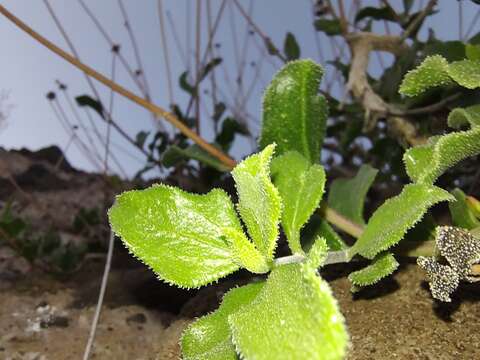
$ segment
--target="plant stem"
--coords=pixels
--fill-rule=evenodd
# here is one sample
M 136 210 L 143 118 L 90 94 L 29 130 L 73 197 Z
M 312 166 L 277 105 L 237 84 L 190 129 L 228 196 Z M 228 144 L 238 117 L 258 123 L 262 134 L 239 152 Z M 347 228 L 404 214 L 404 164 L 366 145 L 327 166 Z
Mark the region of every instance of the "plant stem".
M 274 259 L 274 265 L 277 266 L 285 265 L 287 264 L 300 263 L 304 261 L 305 261 L 306 257 L 302 255 L 298 254 L 293 254 L 293 255 L 282 257 Z
M 359 238 L 363 232 L 363 226 L 355 223 L 344 217 L 334 210 L 330 208 L 324 203 L 321 207 L 320 211 L 327 221 L 333 224 L 348 234 L 356 238 Z

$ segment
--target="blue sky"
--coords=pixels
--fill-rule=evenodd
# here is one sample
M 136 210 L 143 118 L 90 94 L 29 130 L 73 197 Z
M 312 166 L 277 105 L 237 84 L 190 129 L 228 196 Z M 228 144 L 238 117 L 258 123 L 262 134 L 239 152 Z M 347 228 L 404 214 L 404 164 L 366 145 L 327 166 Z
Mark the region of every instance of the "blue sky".
M 71 95 L 91 94 L 83 74 L 26 35 L 4 18 L 0 18 L 0 39 L 2 46 L 0 57 L 0 90 L 9 91 L 9 103 L 14 105 L 6 128 L 0 131 L 0 146 L 8 148 L 26 147 L 36 149 L 53 144 L 65 148 L 69 141 L 69 137 L 62 128 L 44 94 L 56 88 L 55 80 L 59 79 L 68 85 L 68 90 Z M 301 46 L 303 56 L 320 61 L 312 25 L 311 0 L 266 0 L 253 2 L 253 19 L 277 45 L 282 45 L 286 30 L 295 34 Z M 137 39 L 154 102 L 167 108 L 169 103 L 167 82 L 160 37 L 157 1 L 143 1 L 123 0 L 131 25 Z M 50 3 L 76 47 L 83 61 L 109 77 L 111 71 L 112 55 L 109 47 L 77 1 L 50 0 Z M 224 62 L 216 71 L 222 89 L 231 105 L 241 96 L 236 93 L 235 82 L 237 64 L 240 54 L 235 49 L 235 40 L 232 29 L 236 29 L 237 44 L 242 44 L 247 28 L 244 19 L 239 16 L 231 16 L 233 6 L 227 5 L 214 42 L 220 44 Z M 262 89 L 280 65 L 274 58 L 264 59 L 259 75 L 249 63 L 258 60 L 262 50 L 260 38 L 248 40 L 245 72 L 243 78 L 246 87 L 253 85 L 252 95 L 244 107 L 254 118 L 259 119 Z M 69 49 L 42 1 L 14 0 L 5 0 L 1 3 L 8 9 L 46 37 L 63 48 Z M 123 53 L 129 63 L 135 64 L 135 59 L 117 0 L 91 1 L 84 1 L 91 8 L 115 42 L 121 44 Z M 133 137 L 138 131 L 152 129 L 152 119 L 146 111 L 117 96 L 114 99 L 113 116 L 120 126 Z M 163 0 L 163 6 L 170 14 L 183 47 L 187 44 L 187 29 L 190 29 L 190 40 L 193 47 L 195 36 L 195 2 L 183 0 Z M 428 26 L 433 28 L 441 39 L 458 39 L 458 9 L 456 0 L 440 0 L 440 13 L 429 20 Z M 166 20 L 170 59 L 172 67 L 175 100 L 183 104 L 189 99 L 177 87 L 178 77 L 185 69 L 184 61 L 175 47 L 173 31 Z M 131 147 L 117 133 L 112 133 L 112 141 L 128 150 L 132 156 L 116 151 L 123 168 L 131 176 L 142 164 L 143 155 Z M 95 170 L 91 162 L 74 146 L 69 146 L 66 157 L 77 167 L 88 170 Z M 117 61 L 116 81 L 138 93 L 138 88 Z M 472 2 L 464 1 L 464 30 L 477 13 L 477 8 Z M 241 140 L 235 146 L 234 153 L 238 158 L 252 151 L 253 144 Z M 327 59 L 332 57 L 330 45 L 323 36 L 320 40 L 323 55 Z M 110 92 L 102 86 L 97 84 L 104 102 L 108 103 Z M 212 0 L 211 5 L 214 16 L 219 8 L 220 0 Z M 107 130 L 96 116 L 92 114 L 102 134 Z M 212 136 L 212 130 L 206 126 L 201 130 L 207 138 Z M 206 26 L 206 10 L 203 6 L 201 26 Z M 248 8 L 251 1 L 241 0 L 242 7 Z M 202 31 L 201 36 L 204 46 L 206 42 L 206 32 Z M 204 107 L 209 108 L 211 100 L 206 98 Z M 378 4 L 378 1 L 363 1 L 364 4 Z M 480 30 L 479 23 L 473 33 Z M 257 122 L 252 128 L 259 130 Z

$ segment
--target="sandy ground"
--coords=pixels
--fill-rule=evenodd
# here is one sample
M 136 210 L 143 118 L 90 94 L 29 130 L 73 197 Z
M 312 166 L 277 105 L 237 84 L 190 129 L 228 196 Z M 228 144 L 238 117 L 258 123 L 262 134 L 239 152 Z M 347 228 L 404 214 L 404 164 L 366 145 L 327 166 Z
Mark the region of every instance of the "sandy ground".
M 354 296 L 349 291 L 350 286 L 345 276 L 352 269 L 339 266 L 330 267 L 323 274 L 330 282 L 346 318 L 351 338 L 351 347 L 348 359 L 480 359 L 480 284 L 464 284 L 455 295 L 454 302 L 448 305 L 440 304 L 432 300 L 421 271 L 413 264 L 404 264 L 395 276 Z M 87 338 L 102 270 L 102 259 L 94 261 L 72 279 L 62 281 L 40 274 L 20 278 L 0 277 L 0 359 L 56 360 L 65 359 L 81 359 Z M 184 291 L 168 287 L 140 268 L 121 269 L 113 268 L 95 344 L 93 359 L 179 359 L 178 340 L 182 330 L 192 319 L 213 309 L 226 289 L 233 285 L 239 279 L 231 279 L 199 291 Z

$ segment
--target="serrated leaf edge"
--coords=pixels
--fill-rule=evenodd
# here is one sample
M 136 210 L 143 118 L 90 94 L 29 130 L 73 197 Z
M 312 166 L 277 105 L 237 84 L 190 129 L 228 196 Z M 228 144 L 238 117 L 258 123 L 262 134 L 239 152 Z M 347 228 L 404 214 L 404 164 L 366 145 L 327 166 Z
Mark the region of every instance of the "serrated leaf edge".
M 107 216 L 110 227 L 121 241 L 121 242 L 131 255 L 147 267 L 151 271 L 155 274 L 156 278 L 169 285 L 174 285 L 182 289 L 197 289 L 203 286 L 210 285 L 218 282 L 218 280 L 240 269 L 240 266 L 232 260 L 232 265 L 228 270 L 217 272 L 218 276 L 205 276 L 205 282 L 195 283 L 186 283 L 173 281 L 164 276 L 160 271 L 155 271 L 151 266 L 146 263 L 135 254 L 128 245 L 116 231 L 114 226 L 110 220 L 110 213 L 116 204 L 116 200 L 124 194 L 125 192 L 116 196 L 113 204 L 107 212 Z M 190 196 L 193 195 L 196 197 L 203 197 L 212 193 L 215 192 L 223 193 L 231 199 L 229 195 L 223 189 L 215 188 L 206 194 L 198 194 L 190 193 L 180 188 L 166 184 L 161 183 L 159 184 L 154 184 L 150 187 L 162 187 L 181 192 Z M 130 190 L 128 192 L 140 192 L 143 190 Z M 240 227 L 240 223 L 237 215 L 237 220 Z M 233 248 L 232 251 L 233 256 Z
M 377 283 L 381 280 L 389 276 L 398 269 L 399 264 L 393 256 L 394 255 L 390 254 L 394 261 L 393 266 L 389 267 L 386 273 L 384 273 L 371 282 L 367 282 L 363 283 L 357 282 L 352 278 L 354 275 L 362 273 L 367 271 L 370 267 L 376 265 L 373 263 L 371 263 L 367 266 L 359 270 L 353 272 L 348 275 L 348 280 L 352 283 L 351 292 L 355 292 L 359 290 L 359 287 L 363 287 L 373 285 Z
M 435 174 L 441 167 L 440 148 L 445 141 L 450 138 L 456 135 L 460 136 L 468 133 L 474 136 L 476 135 L 480 136 L 480 126 L 464 131 L 460 131 L 454 132 L 443 136 L 437 137 L 433 137 L 435 141 L 433 145 L 430 142 L 426 144 L 411 148 L 405 152 L 402 158 L 403 162 L 409 176 L 415 183 L 419 183 L 432 184 L 442 175 L 441 173 L 432 178 Z M 408 172 L 407 161 L 407 157 L 411 155 L 408 154 L 410 149 L 432 146 L 432 154 L 431 165 L 417 177 L 414 179 Z M 468 155 L 468 157 L 476 155 L 474 154 L 472 155 Z M 450 165 L 453 166 L 457 163 Z M 463 157 L 466 158 L 467 156 Z

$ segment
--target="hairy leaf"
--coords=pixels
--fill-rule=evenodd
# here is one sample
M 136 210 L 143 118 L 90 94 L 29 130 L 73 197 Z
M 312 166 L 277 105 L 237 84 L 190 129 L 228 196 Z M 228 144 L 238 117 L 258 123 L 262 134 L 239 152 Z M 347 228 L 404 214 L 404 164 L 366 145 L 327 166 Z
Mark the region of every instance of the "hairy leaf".
M 247 158 L 238 164 L 232 172 L 239 198 L 238 209 L 249 235 L 256 247 L 263 255 L 268 260 L 273 259 L 273 255 L 279 230 L 278 226 L 281 214 L 281 199 L 277 189 L 275 188 L 270 179 L 269 168 L 275 145 L 269 145 L 261 152 Z
M 452 82 L 448 73 L 449 65 L 446 59 L 438 55 L 428 57 L 415 69 L 408 72 L 405 76 L 400 88 L 400 93 L 409 96 L 416 96 L 433 87 L 442 86 Z
M 239 264 L 241 266 L 254 273 L 265 273 L 269 271 L 270 267 L 265 258 L 255 247 L 255 245 L 246 237 L 244 233 L 234 228 L 223 228 L 222 231 L 225 235 L 227 239 L 230 239 L 235 253 L 235 257 Z
M 378 254 L 399 242 L 404 236 L 408 229 L 414 226 L 423 216 L 428 209 L 435 204 L 442 201 L 450 201 L 455 198 L 446 191 L 433 185 L 423 184 L 410 184 L 405 186 L 400 194 L 384 202 L 375 212 L 369 220 L 367 225 L 364 231 L 352 248 L 352 254 L 359 254 L 369 259 L 373 259 Z
M 184 360 L 237 360 L 237 355 L 232 342 L 228 322 L 228 317 L 238 311 L 244 306 L 252 302 L 263 287 L 264 282 L 259 282 L 250 284 L 230 290 L 224 297 L 220 306 L 216 311 L 199 319 L 186 328 L 182 336 L 181 341 L 182 354 Z
M 364 224 L 363 212 L 366 195 L 376 176 L 379 171 L 368 165 L 362 165 L 355 177 L 351 179 L 336 179 L 331 186 L 328 198 L 328 202 L 329 206 L 345 217 L 358 224 Z
M 196 144 L 195 144 L 185 148 L 181 148 L 176 145 L 170 146 L 164 153 L 162 158 L 162 162 L 164 166 L 168 167 L 175 166 L 179 162 L 183 160 L 187 160 L 191 159 L 196 160 L 205 165 L 207 165 L 217 170 L 222 172 L 226 172 L 230 170 L 228 167 L 215 157 L 208 153 Z
M 299 60 L 288 63 L 276 74 L 265 93 L 263 103 L 263 124 L 259 143 L 262 148 L 274 142 L 277 144 L 277 154 L 280 155 L 291 150 L 297 151 L 307 158 L 312 163 L 319 161 L 321 148 L 325 134 L 327 115 L 328 111 L 326 101 L 323 96 L 318 95 L 319 84 L 323 74 L 323 68 L 310 60 Z
M 328 251 L 329 249 L 325 239 L 322 237 L 317 237 L 309 250 L 307 258 L 307 266 L 315 269 L 320 267 L 325 261 L 327 257 Z
M 233 205 L 228 195 L 220 189 L 215 189 L 205 195 L 191 194 L 167 185 L 156 185 L 147 189 L 128 191 L 118 196 L 114 205 L 109 212 L 109 217 L 112 228 L 132 253 L 147 265 L 162 279 L 181 287 L 194 288 L 210 283 L 237 270 L 239 266 L 235 261 L 230 239 L 225 238 L 221 231 L 221 227 L 230 227 L 242 231 L 241 225 L 238 219 Z
M 466 60 L 459 61 L 453 62 L 448 66 L 448 73 L 451 78 L 460 85 L 466 88 L 470 89 L 474 89 L 480 87 L 480 61 Z
M 452 110 L 449 114 L 448 119 L 448 125 L 453 128 L 459 128 L 465 125 L 470 125 L 471 127 L 480 126 L 480 103 L 479 105 L 475 105 L 465 108 L 456 108 Z
M 360 270 L 353 272 L 349 274 L 348 278 L 352 284 L 351 292 L 355 292 L 358 291 L 360 287 L 374 284 L 393 273 L 397 269 L 399 265 L 398 263 L 392 254 L 388 252 L 385 252 L 377 256 L 370 265 Z
M 467 157 L 475 156 L 480 153 L 480 127 L 477 126 L 472 129 L 467 131 L 455 132 L 439 137 L 432 137 L 426 145 L 419 146 L 411 148 L 404 153 L 404 161 L 407 173 L 412 180 L 419 183 L 434 183 L 436 179 L 448 169 Z
M 327 283 L 316 275 L 316 270 L 307 265 L 293 264 L 275 267 L 270 274 L 264 287 L 252 303 L 229 317 L 229 321 L 232 332 L 232 339 L 243 358 L 248 359 L 268 360 L 285 359 L 344 359 L 348 338 L 343 317 Z
M 288 32 L 286 35 L 284 43 L 284 51 L 286 58 L 290 61 L 298 59 L 300 56 L 300 48 L 295 37 L 292 33 Z
M 472 229 L 480 226 L 480 222 L 475 216 L 468 206 L 465 193 L 460 189 L 457 188 L 452 191 L 453 196 L 455 197 L 456 201 L 449 203 L 449 207 L 452 218 L 453 225 L 463 228 L 468 229 Z
M 303 253 L 300 241 L 300 230 L 307 222 L 315 210 L 318 206 L 323 195 L 326 177 L 323 167 L 319 165 L 310 165 L 309 161 L 299 153 L 295 151 L 287 152 L 273 160 L 271 169 L 273 181 L 279 192 L 282 199 L 283 206 L 282 219 L 282 225 L 288 240 L 289 246 L 293 253 Z

